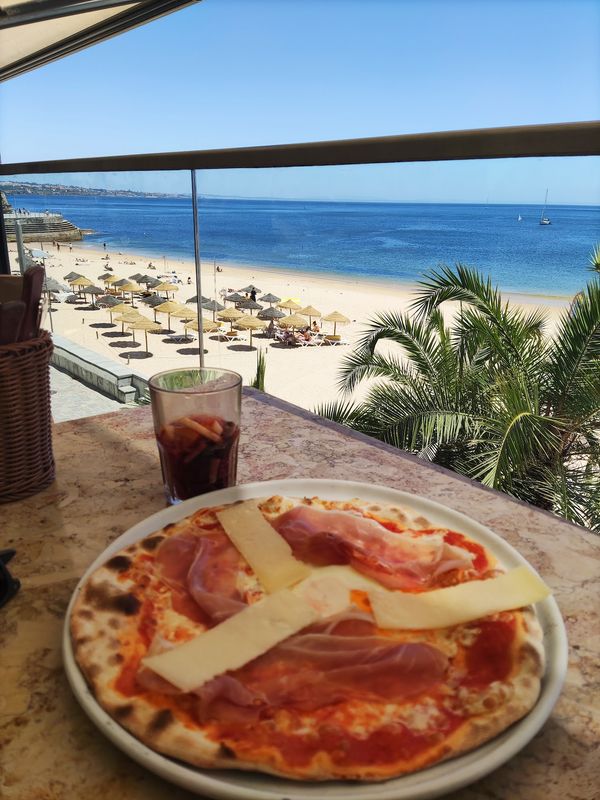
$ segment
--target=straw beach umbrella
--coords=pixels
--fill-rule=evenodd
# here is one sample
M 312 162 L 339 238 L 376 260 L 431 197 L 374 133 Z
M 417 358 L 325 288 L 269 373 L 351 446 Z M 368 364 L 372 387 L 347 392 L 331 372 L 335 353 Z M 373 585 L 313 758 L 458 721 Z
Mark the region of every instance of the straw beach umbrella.
M 302 307 L 300 303 L 297 302 L 291 298 L 278 303 L 278 307 L 292 311 L 297 311 Z
M 202 328 L 204 332 L 211 332 L 216 330 L 220 327 L 219 323 L 203 318 L 202 319 Z M 187 323 L 183 326 L 187 330 L 191 330 L 198 331 L 199 329 L 197 320 L 193 320 Z
M 271 307 L 273 303 L 277 303 L 282 299 L 271 293 L 269 293 L 263 296 L 264 297 L 259 298 L 260 302 L 268 303 Z
M 82 289 L 83 289 L 89 286 L 93 286 L 93 281 L 83 276 L 74 279 L 69 282 L 71 286 L 77 288 L 80 295 L 82 294 Z
M 120 303 L 117 299 L 116 305 L 113 305 L 107 309 L 109 313 L 111 323 L 113 323 L 113 314 L 122 314 L 131 313 L 131 309 L 130 306 L 121 301 Z
M 133 296 L 134 292 L 138 292 L 142 291 L 142 287 L 137 283 L 133 281 L 129 281 L 120 287 L 122 291 L 126 292 L 131 293 L 131 306 L 134 307 L 134 300 Z
M 246 310 L 250 310 L 251 316 L 253 310 L 263 310 L 263 306 L 256 302 L 252 300 L 248 299 L 249 300 L 244 300 L 239 304 L 239 308 L 242 308 Z
M 173 301 L 169 300 L 158 305 L 154 307 L 155 312 L 167 313 L 168 317 L 168 327 L 170 330 L 170 317 L 173 312 L 177 311 L 182 309 L 182 305 Z
M 78 273 L 72 271 L 67 274 L 67 275 L 63 276 L 63 280 L 70 282 L 78 278 L 85 277 Z
M 239 293 L 235 292 L 228 295 L 223 298 L 224 302 L 229 301 L 233 303 L 239 303 L 245 300 L 245 296 Z
M 323 321 L 332 322 L 334 323 L 334 330 L 333 335 L 336 336 L 336 328 L 337 324 L 342 324 L 342 325 L 350 323 L 350 319 L 345 316 L 338 311 L 334 311 L 323 318 Z
M 250 338 L 250 347 L 252 347 L 252 334 L 254 330 L 264 329 L 266 327 L 266 323 L 253 316 L 245 315 L 238 319 L 233 325 L 236 329 L 245 330 L 249 330 Z
M 121 333 L 125 336 L 125 331 L 124 329 L 125 323 L 134 322 L 143 316 L 139 312 L 132 310 L 128 308 L 127 312 L 115 317 L 115 322 L 122 322 L 122 329 Z
M 233 332 L 233 322 L 236 321 L 244 316 L 243 312 L 239 311 L 234 308 L 229 308 L 224 310 L 217 315 L 220 320 L 226 321 L 230 322 L 231 326 L 231 332 Z
M 261 290 L 257 287 L 253 286 L 255 285 L 250 284 L 250 285 L 239 290 L 237 290 L 241 293 L 246 293 L 250 294 L 253 291 L 257 293 L 258 294 Z
M 195 295 L 187 300 L 186 299 L 186 303 L 192 304 L 196 304 L 197 306 L 198 300 L 198 295 Z M 207 302 L 209 302 L 210 298 L 205 297 L 201 295 L 200 300 L 201 304 L 203 304 Z
M 278 309 L 273 307 L 268 307 L 270 308 L 264 309 L 257 314 L 258 319 L 266 319 L 271 320 L 280 319 L 286 316 L 284 312 Z
M 294 328 L 306 328 L 306 320 L 301 316 L 297 314 L 293 314 L 291 315 L 280 319 L 279 324 L 282 326 Z
M 196 312 L 192 309 L 180 305 L 179 309 L 173 312 L 171 312 L 171 316 L 182 319 L 192 320 L 196 316 Z
M 162 282 L 152 288 L 157 292 L 165 292 L 168 299 L 168 292 L 174 292 L 179 290 L 178 286 L 168 282 Z
M 127 327 L 132 331 L 139 330 L 143 330 L 145 336 L 146 352 L 149 352 L 148 347 L 148 338 L 147 340 L 148 331 L 161 330 L 161 323 L 157 323 L 141 315 L 140 315 L 138 319 L 127 323 Z M 135 333 L 132 333 L 133 341 L 135 341 Z
M 70 286 L 83 287 L 93 286 L 93 281 L 88 278 L 84 276 L 80 276 L 68 282 L 72 285 Z
M 120 304 L 118 299 L 111 295 L 104 295 L 98 298 L 97 303 L 101 306 L 112 311 L 112 308 Z
M 298 310 L 298 314 L 309 317 L 309 325 L 312 325 L 312 319 L 313 317 L 317 318 L 322 316 L 321 312 L 312 306 L 309 305 L 299 311 Z
M 202 308 L 213 312 L 213 321 L 215 318 L 215 312 L 219 312 L 224 311 L 225 307 L 216 301 L 211 299 L 209 301 L 201 303 Z
M 105 287 L 109 287 L 119 280 L 117 276 L 111 275 L 110 274 L 102 279 L 105 285 Z
M 94 303 L 94 297 L 102 295 L 105 292 L 99 287 L 91 285 L 93 286 L 83 288 L 84 296 L 90 294 L 92 298 L 91 306 L 95 309 L 99 307 Z

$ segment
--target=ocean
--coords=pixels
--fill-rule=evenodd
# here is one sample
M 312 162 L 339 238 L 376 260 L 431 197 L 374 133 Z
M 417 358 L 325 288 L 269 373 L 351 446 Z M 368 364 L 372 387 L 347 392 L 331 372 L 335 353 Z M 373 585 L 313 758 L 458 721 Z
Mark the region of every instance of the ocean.
M 426 271 L 443 264 L 462 263 L 481 271 L 503 290 L 544 295 L 573 295 L 592 277 L 587 268 L 590 251 L 600 240 L 600 206 L 549 205 L 545 213 L 553 224 L 540 227 L 541 207 L 528 205 L 432 204 L 325 202 L 201 198 L 199 209 L 200 247 L 201 259 L 318 273 L 347 280 L 360 279 L 413 283 Z M 78 227 L 94 230 L 84 241 L 96 247 L 106 242 L 109 249 L 142 254 L 154 259 L 193 258 L 193 226 L 191 200 L 179 198 L 9 195 L 11 205 L 35 211 L 58 211 Z

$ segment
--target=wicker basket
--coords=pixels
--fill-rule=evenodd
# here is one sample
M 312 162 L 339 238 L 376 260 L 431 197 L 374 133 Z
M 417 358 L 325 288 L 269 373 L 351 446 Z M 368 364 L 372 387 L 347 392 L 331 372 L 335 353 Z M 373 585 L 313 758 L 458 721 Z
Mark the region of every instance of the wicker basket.
M 43 331 L 39 337 L 29 341 L 0 346 L 0 503 L 10 502 L 30 496 L 43 489 L 54 480 L 55 466 L 52 452 L 49 365 L 52 349 L 50 333 Z

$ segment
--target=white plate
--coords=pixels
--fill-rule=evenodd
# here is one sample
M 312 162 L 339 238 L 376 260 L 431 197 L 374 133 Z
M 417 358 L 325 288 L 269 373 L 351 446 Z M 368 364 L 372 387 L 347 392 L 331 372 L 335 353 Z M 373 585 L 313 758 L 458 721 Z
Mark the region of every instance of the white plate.
M 68 680 L 81 706 L 101 732 L 133 759 L 161 777 L 193 792 L 221 800 L 361 800 L 427 800 L 468 785 L 500 766 L 524 747 L 540 729 L 549 716 L 559 696 L 567 668 L 567 640 L 563 622 L 556 601 L 551 597 L 537 604 L 537 613 L 543 629 L 547 663 L 540 696 L 536 705 L 525 717 L 488 743 L 464 755 L 417 773 L 379 783 L 338 782 L 304 783 L 251 772 L 201 770 L 166 757 L 148 748 L 115 722 L 97 703 L 90 691 L 74 659 L 69 632 L 69 621 L 74 601 L 89 575 L 115 552 L 202 507 L 275 494 L 297 497 L 317 495 L 331 500 L 344 500 L 358 497 L 367 501 L 408 506 L 420 512 L 437 525 L 463 532 L 490 549 L 508 569 L 528 562 L 510 545 L 487 528 L 462 514 L 422 497 L 384 487 L 354 482 L 306 479 L 275 481 L 242 485 L 200 496 L 159 512 L 136 525 L 113 542 L 92 564 L 76 588 L 67 611 L 63 635 L 63 655 Z

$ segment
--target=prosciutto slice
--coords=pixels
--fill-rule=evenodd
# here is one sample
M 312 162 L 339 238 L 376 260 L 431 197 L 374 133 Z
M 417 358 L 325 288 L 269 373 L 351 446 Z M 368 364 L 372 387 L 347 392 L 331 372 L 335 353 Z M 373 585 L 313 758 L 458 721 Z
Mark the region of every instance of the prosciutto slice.
M 466 550 L 446 543 L 442 534 L 429 534 L 416 537 L 407 533 L 392 533 L 376 521 L 351 512 L 337 511 L 326 511 L 302 505 L 294 508 L 278 517 L 272 524 L 290 545 L 296 557 L 315 566 L 338 564 L 349 564 L 359 571 L 391 589 L 405 589 L 426 588 L 440 575 L 451 570 L 471 567 L 473 555 Z
M 217 623 L 242 609 L 245 605 L 236 587 L 237 574 L 246 563 L 227 535 L 221 532 L 202 535 L 186 532 L 166 540 L 158 548 L 156 558 L 158 576 L 170 587 L 173 609 L 191 619 L 205 624 Z
M 374 626 L 370 620 L 351 616 L 338 618 L 334 624 L 316 625 L 287 640 L 236 672 L 218 677 L 196 690 L 197 698 L 196 713 L 201 721 L 216 718 L 242 722 L 267 716 L 282 707 L 308 711 L 341 702 L 349 698 L 375 698 L 395 702 L 420 694 L 444 679 L 448 659 L 442 652 L 427 644 L 418 642 L 398 643 L 386 637 L 374 635 L 357 635 L 360 627 L 364 631 L 366 625 Z M 357 631 L 346 636 L 343 631 Z

